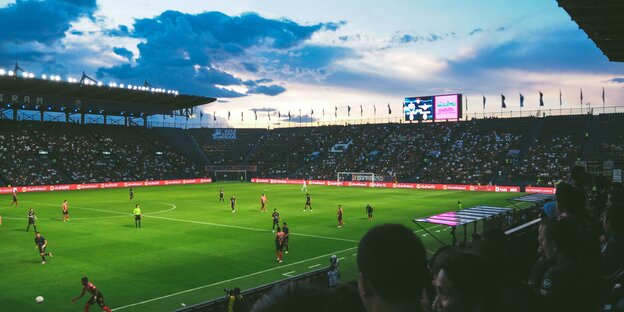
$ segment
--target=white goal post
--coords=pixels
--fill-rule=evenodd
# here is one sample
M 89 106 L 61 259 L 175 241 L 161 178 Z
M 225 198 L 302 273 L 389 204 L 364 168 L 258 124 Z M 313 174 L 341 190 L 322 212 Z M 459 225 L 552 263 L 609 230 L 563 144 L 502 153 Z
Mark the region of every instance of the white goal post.
M 364 172 L 338 172 L 337 175 L 337 180 L 338 182 L 343 181 L 364 182 L 375 182 L 376 180 L 375 175 L 374 173 Z M 374 183 L 372 183 L 371 186 L 374 186 Z

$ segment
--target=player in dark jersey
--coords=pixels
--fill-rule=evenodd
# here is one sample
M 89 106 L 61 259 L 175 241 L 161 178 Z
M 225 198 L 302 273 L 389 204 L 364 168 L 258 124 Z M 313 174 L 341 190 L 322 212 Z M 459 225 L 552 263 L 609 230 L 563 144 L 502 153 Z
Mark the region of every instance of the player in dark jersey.
M 279 230 L 279 213 L 278 213 L 275 208 L 274 211 L 272 214 L 273 225 L 272 226 L 272 231 L 273 233 L 275 232 L 275 228 L 276 226 Z
M 342 228 L 344 224 L 343 219 L 343 209 L 341 205 L 338 205 L 337 220 L 338 218 L 338 227 L 341 228 Z
M 31 207 L 28 213 L 28 221 L 27 232 L 28 232 L 31 225 L 32 225 L 36 233 L 37 231 L 36 224 L 36 220 L 37 218 L 34 212 L 34 209 L 32 208 Z
M 41 256 L 42 260 L 42 264 L 46 264 L 46 258 L 44 257 L 48 256 L 51 258 L 53 257 L 52 253 L 47 253 L 45 250 L 47 246 L 47 240 L 38 232 L 36 232 L 36 236 L 34 240 L 35 242 L 36 248 L 38 248 L 40 256 Z
M 64 200 L 62 206 L 63 222 L 66 222 L 70 220 L 69 218 L 68 205 L 67 200 Z
M 12 201 L 10 205 L 16 204 L 14 205 L 17 207 L 19 207 L 18 202 L 18 198 L 16 193 L 16 189 L 13 189 L 12 197 Z
M 231 196 L 230 201 L 232 212 L 233 213 L 235 212 L 236 200 L 235 196 L 233 194 L 232 197 Z
M 134 197 L 133 189 L 134 188 L 130 187 L 129 192 L 129 197 L 131 201 Z
M 81 294 L 77 297 L 72 299 L 72 303 L 75 303 L 79 299 L 84 296 L 85 293 L 88 292 L 91 294 L 91 298 L 86 302 L 84 309 L 85 312 L 89 312 L 90 306 L 96 303 L 100 306 L 103 311 L 112 312 L 112 310 L 105 304 L 104 300 L 103 295 L 96 287 L 93 283 L 89 282 L 87 277 L 84 277 L 80 280 L 83 287 Z
M 222 187 L 221 186 L 219 193 L 219 202 L 224 202 L 224 191 Z
M 262 195 L 260 199 L 261 207 L 260 211 L 262 212 L 266 212 L 267 211 L 266 208 L 267 199 L 265 194 L 262 194 Z
M 306 202 L 304 206 L 304 209 L 302 210 L 306 211 L 309 206 L 310 211 L 312 211 L 311 201 L 311 197 L 309 193 L 307 193 L 306 196 Z
M 277 262 L 282 263 L 283 256 L 284 238 L 285 238 L 284 234 L 279 226 L 277 228 L 277 233 L 275 239 L 276 250 Z
M 373 219 L 373 207 L 369 204 L 367 204 L 366 208 L 367 216 L 368 214 L 368 219 L 371 220 Z
M 283 244 L 286 250 L 285 253 L 288 254 L 289 246 L 288 248 L 289 236 L 290 232 L 289 227 L 288 227 L 286 222 L 283 223 L 282 231 L 284 234 L 284 244 Z

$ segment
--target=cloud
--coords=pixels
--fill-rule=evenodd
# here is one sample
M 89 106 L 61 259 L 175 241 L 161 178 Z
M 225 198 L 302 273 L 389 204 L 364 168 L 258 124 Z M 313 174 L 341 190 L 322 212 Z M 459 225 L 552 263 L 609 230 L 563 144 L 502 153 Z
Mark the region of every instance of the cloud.
M 254 73 L 258 72 L 258 66 L 255 64 L 247 62 L 241 62 L 242 66 L 249 72 Z
M 250 88 L 248 92 L 250 94 L 262 94 L 270 96 L 275 96 L 280 94 L 286 91 L 287 90 L 283 87 L 278 85 L 274 85 L 264 86 L 261 85 Z
M 96 0 L 50 0 L 46 1 L 28 0 L 23 0 L 12 3 L 0 9 L 0 29 L 6 30 L 0 33 L 0 42 L 20 43 L 31 42 L 38 42 L 45 45 L 50 45 L 65 37 L 66 32 L 71 28 L 71 23 L 82 17 L 93 18 L 93 14 L 97 7 Z
M 331 47 L 323 48 L 306 44 L 315 32 L 334 31 L 344 23 L 318 23 L 310 25 L 302 25 L 287 19 L 267 19 L 255 13 L 247 13 L 237 16 L 231 16 L 218 12 L 206 12 L 198 14 L 188 14 L 176 11 L 166 11 L 155 17 L 136 20 L 131 27 L 121 26 L 116 29 L 108 31 L 109 35 L 135 38 L 142 41 L 137 45 L 138 53 L 135 64 L 122 64 L 110 67 L 100 67 L 97 72 L 98 78 L 125 79 L 149 79 L 152 84 L 176 88 L 183 92 L 221 97 L 238 97 L 250 94 L 262 94 L 273 96 L 283 93 L 287 90 L 281 85 L 261 85 L 271 80 L 263 80 L 268 75 L 279 75 L 290 72 L 290 67 L 319 67 L 326 64 L 322 62 L 315 62 L 314 55 L 335 53 Z M 257 80 L 244 80 L 236 76 L 234 68 L 242 69 L 261 77 Z M 239 86 L 248 86 L 248 93 L 241 92 Z M 302 60 L 295 61 L 293 54 L 300 55 Z M 115 53 L 122 52 L 124 57 L 128 56 L 127 51 L 115 51 Z M 284 55 L 288 61 L 283 61 Z
M 620 77 L 615 77 L 617 78 L 613 78 L 607 81 L 611 83 L 624 84 L 624 78 Z
M 476 34 L 479 33 L 483 32 L 483 29 L 481 28 L 476 28 L 472 30 L 468 33 L 468 36 L 471 36 Z
M 424 35 L 413 34 L 397 33 L 394 35 L 391 41 L 397 43 L 402 44 L 415 43 L 434 42 L 444 40 L 445 38 L 454 37 L 456 33 L 452 32 L 453 33 L 435 34 Z
M 117 55 L 118 55 L 124 58 L 129 61 L 132 61 L 133 57 L 134 56 L 132 52 L 125 48 L 121 47 L 115 47 L 114 49 L 113 47 L 113 52 Z

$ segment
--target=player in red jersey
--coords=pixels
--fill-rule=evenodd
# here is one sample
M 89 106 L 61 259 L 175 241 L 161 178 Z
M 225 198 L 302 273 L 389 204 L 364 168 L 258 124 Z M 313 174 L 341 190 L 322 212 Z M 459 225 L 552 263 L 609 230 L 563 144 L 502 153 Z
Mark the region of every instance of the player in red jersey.
M 283 233 L 281 229 L 278 225 L 277 229 L 277 233 L 275 238 L 276 252 L 277 261 L 282 264 L 283 254 L 283 250 L 285 238 L 285 236 L 284 231 Z
M 12 201 L 10 205 L 16 204 L 14 205 L 17 207 L 19 207 L 18 203 L 18 199 L 17 194 L 16 195 L 17 190 L 15 187 L 13 190 L 12 197 Z
M 91 297 L 85 305 L 84 310 L 85 312 L 89 312 L 90 306 L 96 303 L 100 306 L 103 311 L 112 312 L 112 310 L 104 303 L 104 299 L 102 294 L 96 287 L 93 283 L 89 282 L 87 277 L 83 277 L 81 281 L 83 288 L 81 294 L 77 297 L 72 299 L 72 303 L 75 303 L 79 299 L 84 296 L 87 291 L 91 293 Z
M 70 220 L 69 218 L 68 205 L 67 200 L 64 200 L 62 206 L 63 222 L 66 222 Z
M 343 209 L 341 205 L 338 205 L 337 220 L 338 218 L 338 227 L 341 228 L 342 228 L 344 224 L 343 219 Z
M 266 207 L 267 199 L 265 194 L 262 194 L 261 198 L 260 199 L 261 207 L 260 211 L 263 212 L 267 212 Z

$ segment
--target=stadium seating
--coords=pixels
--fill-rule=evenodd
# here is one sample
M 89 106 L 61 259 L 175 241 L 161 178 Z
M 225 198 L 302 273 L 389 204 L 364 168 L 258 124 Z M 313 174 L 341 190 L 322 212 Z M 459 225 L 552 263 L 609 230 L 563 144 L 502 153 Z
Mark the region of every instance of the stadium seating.
M 166 179 L 204 176 L 207 174 L 202 169 L 159 141 L 149 141 L 134 128 L 118 126 L 89 125 L 85 126 L 57 123 L 19 122 L 0 122 L 2 139 L 0 143 L 3 165 L 0 174 L 5 185 L 30 185 L 51 184 Z M 141 131 L 150 132 L 145 129 Z
M 579 159 L 596 168 L 593 172 L 602 172 L 602 162 L 608 160 L 621 167 L 624 162 L 624 114 L 606 114 L 596 116 L 586 115 L 489 119 L 455 122 L 386 124 L 266 129 L 236 129 L 236 140 L 213 140 L 214 129 L 150 129 L 135 127 L 92 125 L 83 126 L 59 123 L 21 122 L 0 121 L 0 147 L 1 157 L 0 184 L 17 185 L 98 182 L 206 176 L 205 165 L 257 165 L 257 172 L 247 176 L 278 178 L 336 179 L 337 172 L 370 172 L 387 180 L 440 183 L 554 186 L 559 181 L 565 180 L 570 169 Z M 175 136 L 190 134 L 187 139 L 193 146 L 175 144 Z

